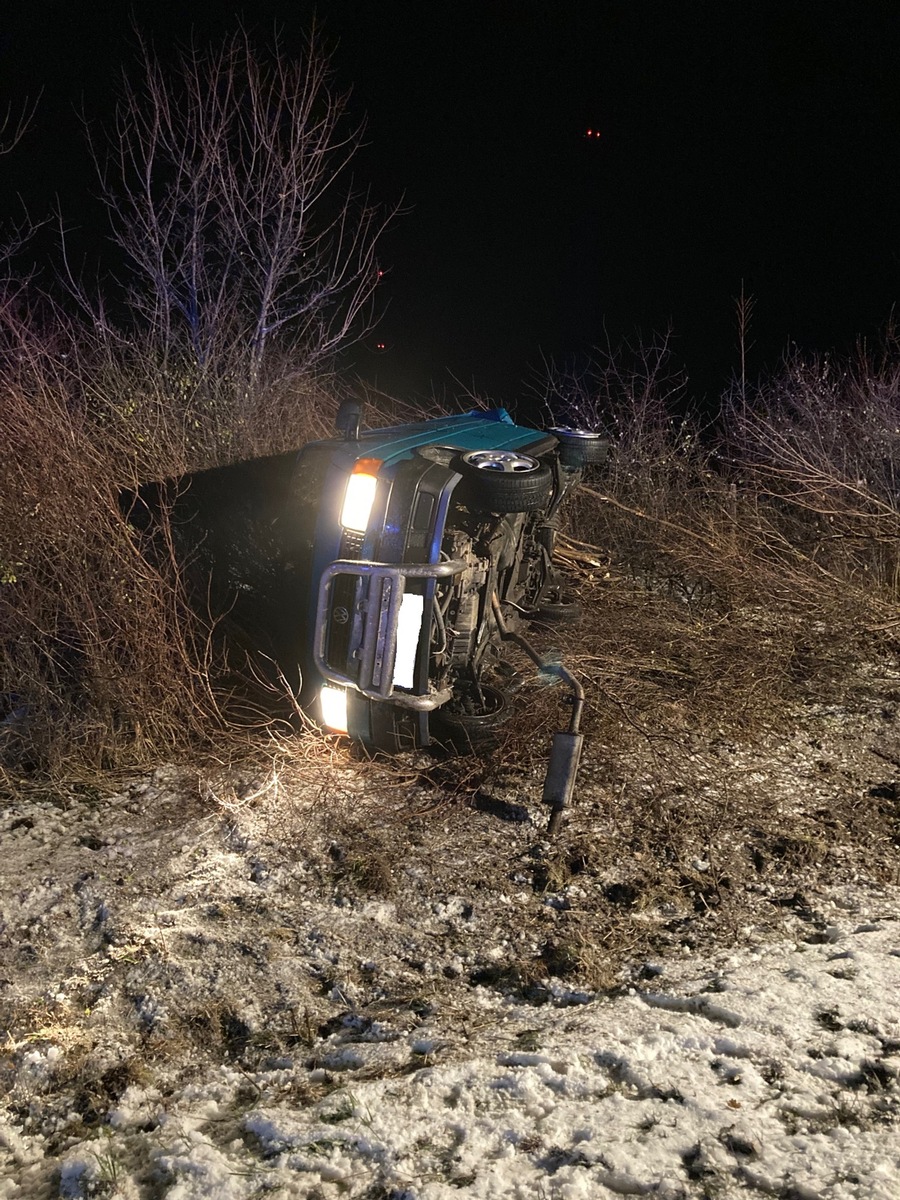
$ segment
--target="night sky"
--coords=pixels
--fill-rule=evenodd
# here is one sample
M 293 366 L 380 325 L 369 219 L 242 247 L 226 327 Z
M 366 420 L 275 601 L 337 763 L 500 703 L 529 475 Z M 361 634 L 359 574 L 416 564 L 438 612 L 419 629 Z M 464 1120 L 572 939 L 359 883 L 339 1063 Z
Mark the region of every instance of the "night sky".
M 848 350 L 860 334 L 873 339 L 900 295 L 900 3 L 719 0 L 483 0 L 481 4 L 260 0 L 251 8 L 223 2 L 52 3 L 36 0 L 0 17 L 0 80 L 5 98 L 43 93 L 32 131 L 14 154 L 0 161 L 5 216 L 15 217 L 20 195 L 37 217 L 49 211 L 55 193 L 71 221 L 92 230 L 92 179 L 74 108 L 100 119 L 111 106 L 115 69 L 132 57 L 131 14 L 164 56 L 178 38 L 217 39 L 235 28 L 239 15 L 262 43 L 277 22 L 286 52 L 299 46 L 315 12 L 334 49 L 336 79 L 352 89 L 351 116 L 367 121 L 366 144 L 355 160 L 356 181 L 387 205 L 402 201 L 405 211 L 383 243 L 382 322 L 353 358 L 362 376 L 405 398 L 458 392 L 461 385 L 512 404 L 546 359 L 583 361 L 593 345 L 650 335 L 672 325 L 674 360 L 687 368 L 696 395 L 716 395 L 738 366 L 733 299 L 743 285 L 756 299 L 750 372 L 773 368 L 786 347 Z

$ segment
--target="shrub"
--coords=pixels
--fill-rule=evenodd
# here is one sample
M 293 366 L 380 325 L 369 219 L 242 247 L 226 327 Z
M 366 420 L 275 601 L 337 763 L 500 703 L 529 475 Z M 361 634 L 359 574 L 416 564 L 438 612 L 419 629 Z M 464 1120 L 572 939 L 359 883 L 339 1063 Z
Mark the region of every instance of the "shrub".
M 169 74 L 142 44 L 139 79 L 125 78 L 110 140 L 92 142 L 117 259 L 105 290 L 67 273 L 68 247 L 62 246 L 67 305 L 42 296 L 32 279 L 7 278 L 0 301 L 0 390 L 5 438 L 0 473 L 0 758 L 10 769 L 113 765 L 176 751 L 224 729 L 228 686 L 214 647 L 213 623 L 188 607 L 173 554 L 146 556 L 146 546 L 119 506 L 123 488 L 211 465 L 283 451 L 327 432 L 338 395 L 330 374 L 335 352 L 364 327 L 378 273 L 374 250 L 384 221 L 368 203 L 339 188 L 358 138 L 343 130 L 345 101 L 332 87 L 327 57 L 313 38 L 300 62 L 258 53 L 242 32 L 207 53 L 188 48 Z
M 849 664 L 876 655 L 897 627 L 898 518 L 893 481 L 900 438 L 897 354 L 840 366 L 826 359 L 794 360 L 749 400 L 739 388 L 726 400 L 717 427 L 704 430 L 683 415 L 682 395 L 665 366 L 664 346 L 641 354 L 631 367 L 605 361 L 597 369 L 553 382 L 557 395 L 565 394 L 576 420 L 606 430 L 611 442 L 609 463 L 582 487 L 568 525 L 574 533 L 564 551 L 581 571 L 585 599 L 597 608 L 590 632 L 569 645 L 621 737 L 621 717 L 633 729 L 656 730 L 677 725 L 772 722 L 799 693 L 820 692 L 844 680 Z

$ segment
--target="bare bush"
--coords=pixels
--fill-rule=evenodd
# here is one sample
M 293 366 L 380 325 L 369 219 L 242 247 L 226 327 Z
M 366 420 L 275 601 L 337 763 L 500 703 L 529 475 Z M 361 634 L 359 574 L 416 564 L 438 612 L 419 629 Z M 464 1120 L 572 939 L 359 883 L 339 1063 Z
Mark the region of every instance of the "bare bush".
M 898 369 L 890 353 L 879 362 L 838 369 L 828 362 L 792 363 L 775 383 L 749 401 L 738 388 L 723 416 L 722 440 L 705 437 L 668 407 L 672 397 L 656 371 L 611 373 L 618 391 L 611 394 L 609 372 L 590 376 L 590 389 L 577 394 L 580 422 L 605 429 L 611 437 L 610 464 L 579 489 L 562 552 L 581 578 L 582 599 L 594 611 L 591 632 L 570 638 L 568 652 L 602 698 L 596 717 L 642 736 L 682 737 L 691 726 L 770 723 L 796 696 L 832 692 L 858 658 L 876 656 L 898 622 L 896 599 L 898 529 L 893 486 L 896 464 Z M 609 416 L 617 398 L 634 423 Z
M 843 364 L 827 356 L 791 359 L 777 378 L 750 401 L 733 402 L 728 415 L 728 452 L 745 479 L 766 505 L 773 521 L 808 563 L 811 573 L 823 582 L 836 578 L 849 590 L 866 592 L 869 604 L 893 605 L 900 594 L 900 378 L 897 338 L 889 331 L 883 350 L 878 356 L 864 353 L 855 361 Z
M 648 470 L 668 461 L 668 452 L 678 440 L 679 425 L 676 414 L 684 409 L 687 383 L 685 376 L 673 366 L 669 335 L 662 335 L 651 342 L 598 349 L 590 362 L 577 367 L 559 368 L 551 365 L 541 392 L 544 405 L 554 422 L 603 432 L 610 438 L 614 454 L 612 469 Z
M 334 391 L 323 386 L 336 352 L 365 328 L 379 274 L 375 252 L 386 218 L 342 181 L 359 139 L 359 130 L 344 131 L 346 98 L 333 89 L 327 55 L 314 35 L 301 62 L 257 51 L 242 31 L 214 50 L 185 49 L 169 72 L 143 42 L 137 76 L 124 78 L 114 125 L 106 141 L 94 135 L 91 142 L 117 257 L 117 289 L 99 296 L 69 269 L 68 283 L 87 318 L 81 349 L 90 359 L 81 372 L 91 405 L 131 452 L 144 474 L 158 473 L 161 459 L 169 456 L 168 472 L 284 450 L 322 432 Z
M 575 499 L 570 525 L 588 532 L 591 540 L 636 579 L 694 592 L 700 581 L 685 578 L 683 564 L 665 561 L 663 530 L 678 531 L 680 538 L 695 519 L 685 514 L 704 498 L 710 478 L 707 454 L 702 447 L 700 425 L 687 411 L 685 378 L 672 364 L 668 337 L 662 337 L 648 345 L 626 346 L 597 353 L 593 362 L 577 370 L 551 370 L 543 399 L 555 422 L 604 432 L 609 440 L 609 460 Z
M 822 360 L 793 360 L 776 380 L 749 400 L 737 387 L 724 407 L 719 435 L 714 439 L 671 408 L 681 397 L 663 371 L 665 346 L 641 354 L 638 371 L 603 362 L 602 370 L 567 380 L 570 408 L 583 423 L 606 430 L 611 438 L 609 466 L 582 490 L 575 526 L 593 530 L 595 541 L 615 563 L 657 588 L 663 583 L 689 597 L 709 593 L 721 609 L 753 603 L 859 607 L 869 615 L 889 612 L 896 598 L 900 424 L 900 365 L 892 352 L 848 366 Z
M 292 449 L 328 431 L 340 394 L 329 374 L 336 351 L 365 326 L 379 273 L 374 251 L 385 220 L 343 180 L 360 131 L 344 129 L 346 101 L 332 86 L 328 58 L 314 36 L 300 61 L 257 52 L 242 31 L 213 50 L 185 49 L 169 72 L 142 42 L 138 75 L 124 79 L 112 130 L 90 138 L 117 258 L 103 286 L 87 282 L 69 259 L 69 240 L 62 243 L 68 311 L 39 292 L 34 281 L 6 269 L 0 306 L 0 402 L 3 408 L 4 453 L 0 460 L 0 753 L 7 767 L 61 770 L 65 764 L 113 765 L 194 745 L 228 725 L 228 668 L 215 653 L 212 622 L 189 608 L 162 512 L 151 552 L 121 506 L 123 494 L 143 480 L 175 476 L 200 467 Z M 2 150 L 10 149 L 24 129 L 8 113 Z M 239 722 L 268 720 L 244 706 Z M 18 230 L 4 262 L 28 234 Z
M 205 644 L 181 599 L 176 578 L 151 567 L 119 507 L 117 474 L 89 419 L 75 405 L 58 372 L 52 339 L 40 343 L 34 313 L 18 314 L 8 304 L 2 320 L 4 372 L 1 382 L 6 446 L 0 461 L 0 691 L 3 703 L 0 749 L 7 766 L 60 770 L 64 765 L 109 766 L 126 757 L 173 747 L 207 727 L 214 708 L 203 669 Z

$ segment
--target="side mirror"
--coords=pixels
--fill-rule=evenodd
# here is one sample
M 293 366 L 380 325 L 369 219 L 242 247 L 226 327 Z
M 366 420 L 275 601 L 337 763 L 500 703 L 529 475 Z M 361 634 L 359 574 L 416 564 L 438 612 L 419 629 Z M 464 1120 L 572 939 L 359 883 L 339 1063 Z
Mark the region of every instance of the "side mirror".
M 343 436 L 345 440 L 350 441 L 358 440 L 363 416 L 363 406 L 361 402 L 353 399 L 345 399 L 340 404 L 335 423 L 337 433 Z

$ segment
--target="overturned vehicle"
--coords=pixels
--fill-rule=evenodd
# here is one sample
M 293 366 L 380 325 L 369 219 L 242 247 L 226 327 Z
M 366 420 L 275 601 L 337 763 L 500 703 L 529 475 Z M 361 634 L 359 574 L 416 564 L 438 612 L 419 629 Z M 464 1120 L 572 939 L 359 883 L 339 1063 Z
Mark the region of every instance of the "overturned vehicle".
M 502 643 L 512 640 L 543 668 L 525 635 L 528 621 L 570 620 L 577 611 L 553 565 L 559 511 L 586 466 L 604 460 L 607 445 L 596 433 L 562 428 L 542 432 L 515 424 L 503 408 L 362 431 L 359 406 L 345 403 L 338 417 L 338 436 L 308 444 L 296 453 L 244 462 L 141 488 L 129 501 L 132 522 L 150 530 L 165 512 L 171 541 L 193 594 L 262 672 L 290 687 L 304 709 L 327 729 L 346 735 L 373 751 L 394 752 L 433 745 L 473 744 L 508 715 L 502 675 Z M 570 727 L 555 736 L 544 799 L 558 812 L 571 796 L 580 750 L 581 687 L 559 664 L 553 668 L 573 690 Z

